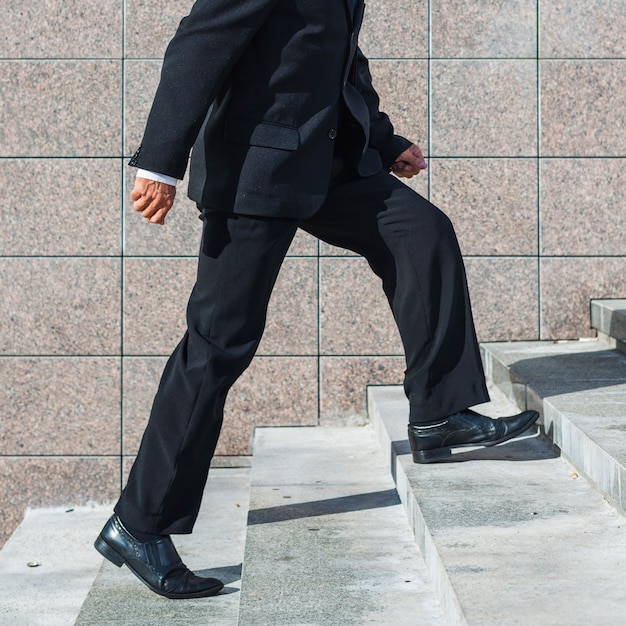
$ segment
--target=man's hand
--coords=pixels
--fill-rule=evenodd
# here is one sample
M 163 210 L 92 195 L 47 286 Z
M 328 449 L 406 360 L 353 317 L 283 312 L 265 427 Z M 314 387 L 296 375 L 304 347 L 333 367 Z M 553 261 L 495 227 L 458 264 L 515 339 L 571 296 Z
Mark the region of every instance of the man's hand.
M 427 164 L 420 148 L 415 143 L 401 153 L 391 167 L 391 170 L 396 176 L 410 178 L 420 173 L 420 171 L 427 168 Z
M 167 214 L 173 204 L 176 192 L 176 187 L 137 176 L 134 188 L 130 195 L 131 198 L 134 202 L 133 208 L 140 213 L 148 222 L 156 224 L 163 225 Z

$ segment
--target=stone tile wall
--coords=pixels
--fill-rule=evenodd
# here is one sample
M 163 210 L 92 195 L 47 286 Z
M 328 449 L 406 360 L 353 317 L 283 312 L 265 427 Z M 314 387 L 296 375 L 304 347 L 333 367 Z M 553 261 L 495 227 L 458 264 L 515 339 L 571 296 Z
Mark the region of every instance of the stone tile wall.
M 184 329 L 184 305 L 193 281 L 200 223 L 183 190 L 165 229 L 148 225 L 133 214 L 126 200 L 133 177 L 124 163 L 139 142 L 156 83 L 164 47 L 191 0 L 8 1 L 0 27 L 0 405 L 0 541 L 21 516 L 24 506 L 114 499 L 136 449 L 164 361 Z M 411 184 L 452 216 L 464 252 L 480 340 L 488 341 L 589 336 L 588 299 L 625 296 L 626 234 L 623 199 L 626 146 L 626 6 L 622 0 L 393 0 L 369 0 L 362 40 L 383 104 L 400 132 L 418 141 L 429 156 L 430 170 Z M 300 234 L 289 253 L 271 303 L 267 332 L 254 363 L 232 392 L 220 452 L 221 458 L 248 454 L 253 424 L 358 423 L 364 419 L 365 384 L 401 383 L 403 367 L 401 344 L 379 286 L 361 259 Z

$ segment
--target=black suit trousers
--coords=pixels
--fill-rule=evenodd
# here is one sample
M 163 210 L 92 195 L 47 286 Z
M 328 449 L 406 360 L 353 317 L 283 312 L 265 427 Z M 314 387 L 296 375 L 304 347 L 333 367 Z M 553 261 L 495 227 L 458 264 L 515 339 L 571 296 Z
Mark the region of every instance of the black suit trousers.
M 268 302 L 281 265 L 298 227 L 329 243 L 360 253 L 380 278 L 401 336 L 406 356 L 405 389 L 410 405 L 410 422 L 431 421 L 488 400 L 483 371 L 475 335 L 463 263 L 453 227 L 445 214 L 386 171 L 364 179 L 345 171 L 334 178 L 325 205 L 310 219 L 250 217 L 204 207 L 204 224 L 196 283 L 189 300 L 187 314 L 188 330 L 167 362 L 137 458 L 115 510 L 127 524 L 142 531 L 166 534 L 191 532 L 198 512 L 211 461 L 218 440 L 227 393 L 252 360 L 263 333 Z

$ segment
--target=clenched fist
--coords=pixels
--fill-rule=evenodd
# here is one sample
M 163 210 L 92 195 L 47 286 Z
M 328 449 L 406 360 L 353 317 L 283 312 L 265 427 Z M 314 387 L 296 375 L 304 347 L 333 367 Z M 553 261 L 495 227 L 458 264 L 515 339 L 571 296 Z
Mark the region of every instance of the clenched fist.
M 156 224 L 163 225 L 165 220 L 165 216 L 171 208 L 173 204 L 176 192 L 176 187 L 137 176 L 134 188 L 130 195 L 131 198 L 134 202 L 133 206 L 134 210 L 140 213 L 148 222 Z

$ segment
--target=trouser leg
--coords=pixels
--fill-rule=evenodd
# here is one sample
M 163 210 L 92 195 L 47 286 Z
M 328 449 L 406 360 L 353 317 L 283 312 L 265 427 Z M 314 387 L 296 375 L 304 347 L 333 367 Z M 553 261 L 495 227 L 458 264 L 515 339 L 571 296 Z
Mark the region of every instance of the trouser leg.
M 268 302 L 282 262 L 297 228 L 295 220 L 237 216 L 218 211 L 205 209 L 203 213 L 204 223 L 197 278 L 187 308 L 187 331 L 166 365 L 137 457 L 115 511 L 126 523 L 140 531 L 165 534 L 190 532 L 197 516 L 210 464 L 219 436 L 227 392 L 251 361 L 263 333 Z
M 374 271 L 381 279 L 403 342 L 406 357 L 405 390 L 410 403 L 410 421 L 414 423 L 431 421 L 488 400 L 482 365 L 475 333 L 462 258 L 453 228 L 448 218 L 437 208 L 390 174 L 382 173 L 368 178 L 343 177 L 333 186 L 323 207 L 311 220 L 301 223 L 301 227 L 323 240 L 354 251 L 365 257 Z

